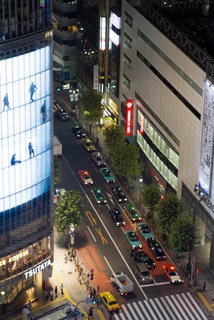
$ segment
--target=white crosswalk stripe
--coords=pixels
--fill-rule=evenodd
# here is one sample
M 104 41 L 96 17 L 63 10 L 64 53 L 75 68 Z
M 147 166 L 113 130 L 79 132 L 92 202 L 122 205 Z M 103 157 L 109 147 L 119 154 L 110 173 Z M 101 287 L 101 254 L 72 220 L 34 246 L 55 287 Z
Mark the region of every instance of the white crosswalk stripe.
M 133 302 L 121 305 L 121 311 L 118 313 L 113 315 L 113 320 L 208 320 L 208 319 L 198 305 L 191 293 L 187 292 L 188 293 L 184 293 L 167 296 L 163 296 L 157 298 Z

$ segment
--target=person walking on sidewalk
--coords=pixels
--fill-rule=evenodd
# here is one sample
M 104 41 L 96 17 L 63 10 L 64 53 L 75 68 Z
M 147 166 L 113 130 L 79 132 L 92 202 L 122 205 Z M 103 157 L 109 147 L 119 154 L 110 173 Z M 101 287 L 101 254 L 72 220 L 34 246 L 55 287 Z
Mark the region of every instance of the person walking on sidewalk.
M 61 284 L 61 294 L 64 295 L 64 292 L 63 287 L 64 287 L 62 282 Z
M 55 298 L 57 298 L 58 294 L 58 289 L 56 285 L 55 287 Z
M 204 281 L 203 284 L 203 291 L 206 291 L 206 281 Z

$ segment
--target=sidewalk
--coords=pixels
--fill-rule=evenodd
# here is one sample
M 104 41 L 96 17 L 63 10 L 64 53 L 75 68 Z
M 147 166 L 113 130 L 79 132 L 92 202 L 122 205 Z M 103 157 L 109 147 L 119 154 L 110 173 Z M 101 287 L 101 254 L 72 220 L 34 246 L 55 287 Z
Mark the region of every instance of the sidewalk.
M 184 267 L 186 265 L 187 261 L 181 259 L 177 260 L 172 257 L 173 262 L 177 267 L 182 274 L 187 284 L 195 295 L 200 298 L 206 309 L 210 312 L 211 318 L 214 318 L 214 273 L 209 269 L 208 264 L 208 260 L 207 253 L 203 247 L 195 247 L 192 253 L 193 256 L 197 256 L 197 263 L 199 272 L 196 280 L 194 284 L 190 283 Z M 109 159 L 108 151 L 106 147 L 105 147 L 103 130 L 98 126 L 96 127 L 92 126 L 91 131 L 91 138 L 106 160 L 107 162 L 111 162 L 111 159 Z M 68 91 L 63 91 L 56 95 L 56 99 L 66 108 L 68 112 L 71 112 L 71 104 L 69 98 Z M 137 206 L 139 206 L 139 201 L 140 183 L 136 179 L 130 195 L 129 190 L 126 191 Z M 76 116 L 76 120 L 89 134 L 89 126 L 85 123 L 84 116 L 79 109 L 78 119 Z M 207 290 L 203 291 L 203 286 L 204 280 L 206 283 L 206 289 Z

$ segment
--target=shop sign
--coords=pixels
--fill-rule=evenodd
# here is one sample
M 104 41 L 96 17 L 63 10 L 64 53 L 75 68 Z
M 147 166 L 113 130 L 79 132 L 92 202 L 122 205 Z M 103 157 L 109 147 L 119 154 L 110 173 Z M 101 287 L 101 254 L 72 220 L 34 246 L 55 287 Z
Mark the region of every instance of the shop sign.
M 131 136 L 133 131 L 132 116 L 133 109 L 133 105 L 132 100 L 127 100 L 126 103 L 126 136 Z
M 200 187 L 196 184 L 195 185 L 194 191 L 200 198 L 199 202 L 200 201 L 203 201 L 208 208 L 214 213 L 214 205 L 210 200 L 209 198 Z
M 47 260 L 33 268 L 24 273 L 25 280 L 26 279 L 27 279 L 31 277 L 37 273 L 43 270 L 51 265 L 51 260 L 49 259 Z
M 6 259 L 0 260 L 0 266 L 6 265 L 6 263 L 10 263 L 14 261 L 18 260 L 23 257 L 27 256 L 29 254 L 29 250 L 25 250 L 25 251 L 19 253 L 15 255 L 11 256 L 10 257 Z

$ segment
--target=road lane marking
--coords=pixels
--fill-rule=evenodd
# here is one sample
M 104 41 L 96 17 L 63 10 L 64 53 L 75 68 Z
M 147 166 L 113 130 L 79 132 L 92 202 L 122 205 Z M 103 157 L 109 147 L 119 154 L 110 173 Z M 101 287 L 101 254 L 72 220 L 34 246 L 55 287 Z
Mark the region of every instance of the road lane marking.
M 96 220 L 93 216 L 91 212 L 90 211 L 86 211 L 86 213 L 87 217 L 91 224 L 93 226 L 97 225 Z
M 80 183 L 76 176 L 75 176 L 74 172 L 71 168 L 68 162 L 64 156 L 63 154 L 63 159 L 67 165 L 69 170 L 70 171 L 80 187 L 88 201 L 96 214 L 98 219 L 100 220 L 100 222 L 111 240 L 115 247 L 118 253 L 128 269 L 135 281 L 146 300 L 148 300 L 148 298 L 144 291 L 139 284 L 134 273 L 131 269 L 129 265 L 123 256 L 116 243 L 112 237 L 110 233 L 102 220 L 95 207 L 89 197 L 86 193 L 83 187 Z
M 99 228 L 97 229 L 96 227 L 95 229 L 100 236 L 103 244 L 106 244 L 104 243 L 108 244 L 108 242 L 103 235 L 101 229 Z
M 105 256 L 104 255 L 104 260 L 105 260 L 108 266 L 112 273 L 114 273 L 113 269 Z
M 200 299 L 203 303 L 209 312 L 213 311 L 212 310 L 212 308 L 207 300 L 201 292 L 197 292 L 197 294 Z
M 106 193 L 109 198 L 109 199 L 113 205 L 115 205 L 112 195 L 108 192 L 106 192 Z
M 90 227 L 88 225 L 87 227 L 91 235 L 95 242 L 97 241 L 95 237 L 90 229 Z

